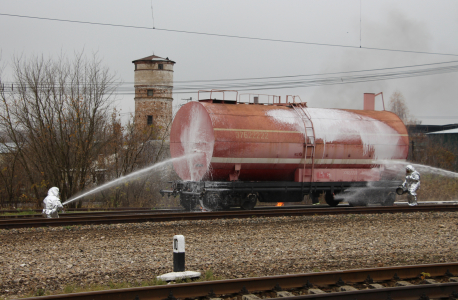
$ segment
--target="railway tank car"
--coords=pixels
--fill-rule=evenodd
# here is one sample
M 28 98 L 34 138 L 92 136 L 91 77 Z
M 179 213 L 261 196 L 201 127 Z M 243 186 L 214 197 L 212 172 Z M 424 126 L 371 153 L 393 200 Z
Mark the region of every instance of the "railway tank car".
M 231 207 L 254 208 L 257 202 L 301 202 L 306 194 L 315 199 L 324 192 L 326 202 L 331 206 L 336 206 L 347 191 L 361 189 L 363 196 L 355 196 L 350 203 L 354 205 L 363 205 L 367 203 L 363 192 L 368 190 L 383 205 L 393 205 L 395 188 L 399 185 L 387 166 L 407 159 L 409 141 L 405 125 L 394 113 L 386 111 L 310 108 L 297 97 L 288 96 L 283 104 L 279 97 L 274 96 L 266 103 L 258 103 L 258 98 L 249 96 L 249 102 L 242 102 L 237 94 L 235 100 L 218 99 L 211 96 L 205 99 L 187 103 L 179 109 L 172 124 L 170 138 L 170 150 L 175 171 L 182 180 L 173 182 L 171 190 L 162 190 L 161 194 L 179 195 L 181 205 L 189 211 L 198 204 L 209 209 L 227 209 Z

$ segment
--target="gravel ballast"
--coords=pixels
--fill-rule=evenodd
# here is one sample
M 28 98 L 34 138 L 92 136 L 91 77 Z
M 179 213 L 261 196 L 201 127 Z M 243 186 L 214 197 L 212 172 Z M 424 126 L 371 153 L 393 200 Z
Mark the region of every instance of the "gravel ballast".
M 47 291 L 60 291 L 67 285 L 86 286 L 90 285 L 151 280 L 157 276 L 172 271 L 172 239 L 175 234 L 184 234 L 186 242 L 186 270 L 204 272 L 211 270 L 214 275 L 225 279 L 374 267 L 458 261 L 458 212 L 425 213 L 284 217 L 150 223 L 0 230 L 0 297 L 9 298 L 35 292 L 40 289 Z

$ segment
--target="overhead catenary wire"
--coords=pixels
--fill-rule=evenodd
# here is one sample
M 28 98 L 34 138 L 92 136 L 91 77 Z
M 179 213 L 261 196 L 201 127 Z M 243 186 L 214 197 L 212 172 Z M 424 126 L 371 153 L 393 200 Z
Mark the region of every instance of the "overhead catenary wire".
M 186 87 L 188 85 L 179 85 L 182 83 L 200 83 L 197 85 L 191 85 L 191 87 L 194 86 L 200 89 L 204 87 L 206 83 L 221 82 L 225 82 L 229 83 L 234 82 L 246 81 L 249 86 L 253 83 L 257 83 L 263 80 L 276 79 L 284 79 L 291 78 L 308 77 L 329 75 L 333 75 L 357 73 L 366 73 L 378 71 L 394 70 L 407 69 L 411 69 L 413 70 L 407 71 L 403 71 L 407 74 L 410 72 L 415 72 L 429 70 L 434 70 L 432 69 L 413 69 L 414 68 L 429 66 L 434 66 L 447 64 L 458 63 L 458 59 L 453 61 L 450 61 L 424 64 L 401 66 L 382 68 L 359 70 L 337 72 L 317 73 L 312 74 L 292 75 L 279 76 L 259 77 L 243 78 L 221 79 L 200 80 L 178 81 L 174 81 L 175 89 L 180 88 Z M 121 81 L 123 82 L 116 81 L 111 83 L 119 86 L 124 85 L 133 85 L 135 82 L 131 82 Z M 21 86 L 18 82 L 3 81 L 3 84 L 11 85 L 14 84 Z M 282 81 L 263 81 L 272 84 L 270 83 L 286 82 L 292 82 L 290 81 Z M 347 78 L 344 76 L 337 76 L 337 78 Z M 216 87 L 220 87 L 223 85 L 219 83 Z M 249 80 L 254 80 L 251 84 Z
M 453 63 L 458 63 L 458 59 L 453 61 L 450 61 L 433 63 L 413 65 L 392 67 L 381 68 L 360 70 L 348 71 L 337 72 L 319 73 L 312 74 L 292 75 L 279 76 L 261 77 L 242 78 L 224 79 L 199 80 L 175 81 L 173 83 L 182 83 L 203 82 L 211 82 L 232 81 L 255 80 L 273 79 L 280 78 L 308 77 L 312 76 L 333 75 L 340 74 L 357 73 L 364 72 L 377 71 L 397 69 L 418 67 L 425 66 L 437 65 Z M 129 82 L 132 83 L 134 82 Z
M 349 45 L 336 44 L 322 43 L 299 41 L 268 38 L 254 37 L 234 35 L 214 33 L 171 29 L 152 27 L 105 23 L 84 21 L 64 19 L 51 18 L 31 16 L 12 14 L 0 13 L 0 16 L 4 16 L 34 19 L 42 20 L 63 22 L 84 24 L 93 25 L 117 27 L 140 29 L 154 30 L 170 32 L 199 35 L 220 37 L 241 39 L 285 43 L 298 44 L 322 46 L 335 47 L 371 50 L 381 51 L 398 52 L 420 54 L 452 56 L 458 56 L 458 54 L 422 51 L 395 49 L 372 47 L 365 47 Z
M 155 28 L 154 19 L 154 15 L 153 4 L 153 0 L 151 0 L 151 10 L 152 16 L 153 30 Z
M 210 84 L 177 85 L 173 87 L 173 94 L 195 93 L 200 90 L 209 89 L 229 89 L 241 91 L 271 90 L 274 89 L 289 89 L 301 87 L 307 87 L 327 85 L 336 85 L 365 82 L 404 78 L 441 74 L 454 72 L 458 72 L 458 64 L 455 65 L 425 68 L 410 70 L 403 70 L 395 72 L 375 72 L 367 74 L 361 74 L 340 76 L 322 77 L 299 80 L 272 80 L 260 82 L 258 81 L 254 82 L 250 81 L 238 83 L 239 82 L 231 82 L 224 84 Z M 127 95 L 134 94 L 134 87 L 130 85 L 128 86 L 116 84 L 114 93 L 120 95 Z M 15 92 L 19 93 L 21 88 L 27 88 L 27 86 L 19 85 Z M 43 89 L 48 88 L 47 84 L 37 87 Z M 64 88 L 67 86 L 61 86 Z
M 408 66 L 404 67 L 399 67 L 389 68 L 377 69 L 357 71 L 339 72 L 332 73 L 314 74 L 307 75 L 289 76 L 272 77 L 256 78 L 250 78 L 254 80 L 265 79 L 288 78 L 312 76 L 333 75 L 344 74 L 355 73 L 366 72 L 379 71 L 396 69 L 403 68 L 409 68 L 412 66 Z M 426 69 L 414 70 L 399 72 L 399 74 L 405 74 L 430 71 L 436 70 L 437 71 L 446 70 L 451 67 L 453 68 L 456 66 L 446 66 L 448 67 L 436 68 Z M 293 81 L 264 81 L 264 83 L 271 84 L 286 82 L 295 82 Z M 420 66 L 437 65 L 443 63 L 436 63 L 432 64 L 416 65 Z M 347 76 L 335 76 L 335 78 L 347 78 Z M 243 79 L 232 79 L 227 81 L 238 81 Z M 176 87 L 183 87 L 183 85 L 176 85 Z M 225 81 L 227 80 L 212 80 L 215 81 Z M 396 73 L 385 73 L 388 74 L 398 74 Z M 175 81 L 175 83 L 180 83 L 179 81 Z M 298 80 L 301 82 L 306 80 Z M 201 83 L 200 87 L 204 86 Z M 212 82 L 211 80 L 206 82 Z M 199 82 L 198 80 L 193 82 Z M 328 78 L 333 78 L 332 76 Z M 249 80 L 248 78 L 245 80 Z M 205 82 L 206 81 L 200 81 Z M 453 61 L 456 62 L 458 61 Z
M 316 76 L 333 75 L 342 74 L 357 73 L 377 71 L 390 70 L 409 68 L 412 68 L 426 66 L 441 65 L 445 64 L 458 63 L 458 60 L 452 60 L 454 61 L 449 61 L 432 63 L 412 65 L 391 67 L 370 69 L 358 70 L 337 72 L 315 73 L 310 74 L 292 75 L 277 76 L 259 77 L 238 78 L 216 79 L 210 79 L 188 80 L 184 80 L 180 81 L 174 80 L 174 84 L 181 83 L 200 83 L 213 82 L 236 81 L 256 80 L 275 79 L 287 78 L 306 77 Z M 136 82 L 128 81 L 124 81 L 120 82 L 113 82 L 116 84 L 133 84 Z M 7 84 L 11 84 L 13 82 L 6 82 Z
M 358 75 L 346 76 L 338 76 L 319 78 L 314 78 L 305 80 L 256 82 L 257 83 L 250 82 L 239 84 L 234 84 L 202 85 L 174 86 L 174 94 L 187 93 L 195 93 L 199 90 L 208 89 L 232 89 L 240 91 L 273 90 L 271 89 L 289 89 L 301 87 L 306 87 L 328 85 L 336 85 L 384 80 L 404 78 L 441 74 L 453 72 L 458 72 L 458 65 L 451 66 L 415 70 L 411 70 L 399 72 L 390 72 Z M 118 92 L 123 91 L 120 88 Z M 133 86 L 131 89 L 133 92 Z

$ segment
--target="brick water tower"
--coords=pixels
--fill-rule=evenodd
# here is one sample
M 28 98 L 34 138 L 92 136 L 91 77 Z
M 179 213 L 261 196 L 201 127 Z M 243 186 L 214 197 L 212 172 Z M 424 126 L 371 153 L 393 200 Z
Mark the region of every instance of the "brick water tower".
M 172 120 L 172 110 L 173 68 L 175 62 L 168 59 L 153 55 L 147 57 L 135 60 L 132 62 L 135 66 L 134 78 L 135 98 L 135 119 L 138 126 L 154 125 L 158 130 L 158 138 L 164 137 L 168 140 L 168 134 L 164 136 L 169 130 L 170 124 Z

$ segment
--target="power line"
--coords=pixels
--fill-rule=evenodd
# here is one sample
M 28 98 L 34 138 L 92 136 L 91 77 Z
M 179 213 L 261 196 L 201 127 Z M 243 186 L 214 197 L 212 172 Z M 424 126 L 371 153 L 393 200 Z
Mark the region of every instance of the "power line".
M 319 73 L 310 74 L 294 75 L 277 76 L 261 77 L 241 78 L 223 79 L 195 80 L 174 81 L 174 84 L 179 83 L 197 83 L 218 82 L 222 82 L 255 80 L 278 79 L 287 78 L 308 77 L 315 76 L 334 75 L 343 74 L 360 73 L 378 71 L 391 70 L 412 68 L 419 67 L 439 65 L 457 63 L 458 59 L 453 61 L 450 61 L 433 63 L 413 65 L 402 66 L 382 68 L 370 69 L 358 70 L 337 72 Z M 135 83 L 135 82 L 124 81 L 120 82 L 112 82 L 112 84 L 119 85 L 131 85 Z M 16 82 L 10 82 L 6 81 L 2 83 L 9 85 L 13 84 L 20 85 Z
M 320 78 L 315 78 L 303 80 L 290 80 L 278 81 L 256 82 L 233 83 L 214 85 L 199 85 L 177 86 L 173 88 L 177 91 L 189 91 L 205 89 L 234 89 L 242 91 L 248 90 L 271 89 L 279 89 L 301 87 L 305 87 L 323 85 L 353 83 L 404 78 L 440 74 L 454 72 L 458 72 L 458 65 L 431 68 L 427 68 L 416 70 L 410 70 L 395 72 L 379 72 L 371 74 L 367 74 L 346 76 L 336 76 Z
M 356 49 L 360 49 L 395 52 L 409 53 L 448 56 L 458 56 L 458 54 L 454 54 L 422 51 L 406 50 L 394 49 L 371 47 L 366 47 L 336 44 L 320 43 L 309 42 L 266 38 L 252 37 L 233 35 L 211 33 L 191 31 L 168 29 L 163 28 L 128 25 L 105 23 L 81 21 L 62 19 L 39 17 L 19 15 L 0 13 L 0 15 L 5 16 L 24 18 L 54 21 L 74 23 L 93 25 L 107 26 L 128 28 L 137 29 L 142 29 L 163 31 L 170 32 L 190 34 L 221 37 L 242 39 L 264 41 L 285 43 L 300 44 L 321 46 L 336 47 Z
M 356 83 L 376 81 L 414 77 L 441 74 L 453 72 L 458 72 L 458 65 L 451 66 L 436 68 L 430 68 L 419 70 L 412 70 L 400 72 L 390 72 L 370 74 L 349 76 L 319 78 L 304 80 L 294 81 L 265 82 L 219 85 L 208 85 L 204 86 L 200 85 L 192 86 L 175 86 L 173 92 L 175 94 L 180 94 L 195 93 L 200 90 L 217 89 L 230 89 L 240 91 L 249 91 L 293 88 L 329 85 L 336 85 Z M 133 94 L 133 87 L 129 88 L 121 88 L 117 90 L 118 93 L 124 95 Z
M 348 71 L 337 72 L 323 73 L 310 74 L 298 75 L 275 76 L 269 77 L 264 77 L 244 78 L 226 79 L 204 80 L 177 81 L 174 81 L 174 83 L 180 83 L 203 82 L 209 82 L 232 81 L 256 80 L 283 78 L 305 77 L 312 76 L 332 75 L 343 74 L 354 73 L 365 72 L 378 71 L 387 70 L 417 67 L 435 65 L 454 63 L 458 62 L 456 59 L 455 61 L 451 61 L 425 64 L 413 65 L 383 68 L 371 69 L 362 70 Z M 133 81 L 129 83 L 134 83 Z
M 376 81 L 404 78 L 433 75 L 455 72 L 458 72 L 458 65 L 451 65 L 410 70 L 406 70 L 385 72 L 374 72 L 366 74 L 357 74 L 341 76 L 334 76 L 305 79 L 257 81 L 235 82 L 209 84 L 195 84 L 174 86 L 173 94 L 188 93 L 195 93 L 200 90 L 219 89 L 246 91 L 265 90 L 280 89 L 329 85 L 335 85 Z M 134 94 L 134 87 L 117 85 L 113 83 L 111 87 L 113 93 L 121 95 L 127 95 Z M 11 91 L 18 92 L 24 92 L 27 88 L 32 90 L 30 86 L 22 84 L 13 89 L 13 85 L 8 84 L 2 86 L 7 92 L 11 86 Z M 38 86 L 38 89 L 46 90 L 50 88 L 55 88 L 55 86 L 46 83 Z M 57 85 L 64 89 L 72 86 L 71 84 Z M 79 86 L 90 86 L 90 84 L 83 84 Z

